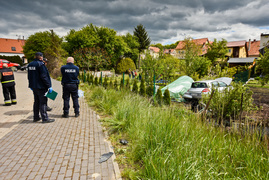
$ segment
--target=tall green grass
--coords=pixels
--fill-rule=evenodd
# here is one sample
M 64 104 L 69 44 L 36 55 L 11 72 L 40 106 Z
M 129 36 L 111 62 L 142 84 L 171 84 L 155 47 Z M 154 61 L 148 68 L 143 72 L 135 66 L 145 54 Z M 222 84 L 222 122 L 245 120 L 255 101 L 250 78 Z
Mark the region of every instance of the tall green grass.
M 108 123 L 110 132 L 118 132 L 124 134 L 128 137 L 128 153 L 125 154 L 128 160 L 129 166 L 133 167 L 136 171 L 135 176 L 131 175 L 126 178 L 135 179 L 158 179 L 162 180 L 167 179 L 264 179 L 269 179 L 269 157 L 266 145 L 254 136 L 241 136 L 235 133 L 229 133 L 221 129 L 216 128 L 200 121 L 199 117 L 189 111 L 179 107 L 174 106 L 170 107 L 158 107 L 152 106 L 148 100 L 140 96 L 130 92 L 110 90 L 106 90 L 101 87 L 91 87 L 89 91 L 85 93 L 89 101 L 100 110 L 112 118 L 106 119 L 106 123 Z

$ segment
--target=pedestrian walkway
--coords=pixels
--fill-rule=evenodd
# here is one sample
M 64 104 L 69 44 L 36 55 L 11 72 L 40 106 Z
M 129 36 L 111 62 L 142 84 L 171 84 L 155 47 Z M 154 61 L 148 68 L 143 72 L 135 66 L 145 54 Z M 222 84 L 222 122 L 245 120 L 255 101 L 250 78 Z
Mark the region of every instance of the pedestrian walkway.
M 98 120 L 98 115 L 93 110 L 89 108 L 84 98 L 79 98 L 80 108 L 80 116 L 76 118 L 73 110 L 71 101 L 70 118 L 61 118 L 63 105 L 61 95 L 61 87 L 60 82 L 53 80 L 53 89 L 59 93 L 55 101 L 49 100 L 49 106 L 54 109 L 48 113 L 50 118 L 54 118 L 56 122 L 45 124 L 38 122 L 34 123 L 32 110 L 24 110 L 28 112 L 17 122 L 13 122 L 7 125 L 1 119 L 0 129 L 12 129 L 9 131 L 2 131 L 2 135 L 0 141 L 0 179 L 102 179 L 107 180 L 120 179 L 120 172 L 117 164 L 114 160 L 116 155 L 114 155 L 106 161 L 102 163 L 97 163 L 103 153 L 113 152 L 110 142 L 106 140 L 105 135 Z M 12 106 L 14 111 L 22 111 L 16 107 L 21 106 Z M 27 82 L 26 74 L 21 73 L 19 76 L 24 75 Z M 16 89 L 18 92 L 19 88 L 17 84 Z M 18 97 L 18 105 L 21 103 Z M 30 93 L 28 91 L 24 93 Z

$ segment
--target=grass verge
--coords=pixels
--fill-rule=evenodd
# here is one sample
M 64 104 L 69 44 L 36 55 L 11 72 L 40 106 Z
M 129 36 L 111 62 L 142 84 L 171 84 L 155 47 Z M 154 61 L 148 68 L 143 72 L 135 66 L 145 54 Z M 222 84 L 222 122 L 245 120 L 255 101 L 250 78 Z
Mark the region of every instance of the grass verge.
M 119 164 L 126 168 L 122 172 L 123 177 L 127 179 L 233 179 L 269 179 L 269 158 L 267 149 L 265 143 L 259 140 L 259 135 L 239 135 L 235 133 L 227 132 L 223 130 L 209 125 L 200 121 L 199 117 L 184 108 L 175 106 L 169 107 L 155 107 L 146 99 L 131 92 L 108 90 L 101 87 L 84 87 L 86 97 L 90 105 L 94 106 L 98 112 L 106 116 L 102 120 L 107 127 L 112 141 L 115 146 L 115 150 Z M 120 138 L 125 138 L 129 141 L 128 146 L 121 146 L 118 142 Z

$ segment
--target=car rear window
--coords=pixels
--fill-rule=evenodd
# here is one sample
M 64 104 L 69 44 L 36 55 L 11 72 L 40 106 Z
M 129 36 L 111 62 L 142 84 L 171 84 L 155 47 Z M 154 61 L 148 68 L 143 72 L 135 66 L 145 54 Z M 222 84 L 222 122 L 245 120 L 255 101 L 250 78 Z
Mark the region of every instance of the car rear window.
M 208 88 L 207 84 L 203 82 L 196 82 L 192 83 L 191 89 L 192 88 Z

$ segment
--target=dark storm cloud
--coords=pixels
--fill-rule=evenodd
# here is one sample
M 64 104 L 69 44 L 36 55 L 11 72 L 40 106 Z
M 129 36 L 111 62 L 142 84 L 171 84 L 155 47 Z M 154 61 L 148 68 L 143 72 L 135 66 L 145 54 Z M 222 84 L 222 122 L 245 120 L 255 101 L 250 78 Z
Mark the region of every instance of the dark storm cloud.
M 159 0 L 67 0 L 61 0 L 57 1 L 53 0 L 9 0 L 7 1 L 1 0 L 0 11 L 0 37 L 4 37 L 13 36 L 18 33 L 27 36 L 39 31 L 53 29 L 64 37 L 70 29 L 80 29 L 86 25 L 92 23 L 97 26 L 104 26 L 114 29 L 120 33 L 125 32 L 133 33 L 134 28 L 139 24 L 143 24 L 153 42 L 156 43 L 172 39 L 182 38 L 184 34 L 195 37 L 202 36 L 226 36 L 223 38 L 246 37 L 248 32 L 254 34 L 255 28 L 259 29 L 260 26 L 265 27 L 269 26 L 268 18 L 269 16 L 269 2 L 266 0 L 259 0 L 255 1 L 249 0 L 243 0 L 239 1 L 231 0 L 220 1 L 212 0 L 169 0 L 165 1 Z

